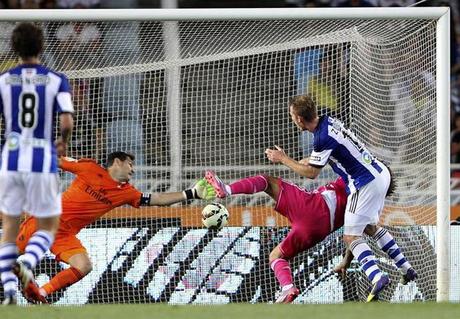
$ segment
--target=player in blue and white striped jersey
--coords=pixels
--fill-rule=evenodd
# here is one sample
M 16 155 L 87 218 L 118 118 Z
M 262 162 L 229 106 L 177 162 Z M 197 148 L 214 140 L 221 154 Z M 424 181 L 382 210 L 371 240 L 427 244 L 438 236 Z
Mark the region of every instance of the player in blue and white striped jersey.
M 372 301 L 389 283 L 389 278 L 379 268 L 375 257 L 367 243 L 362 237 L 364 233 L 373 236 L 380 248 L 392 258 L 402 275 L 401 282 L 405 284 L 415 279 L 417 274 L 400 250 L 393 237 L 386 229 L 378 226 L 379 216 L 383 209 L 385 198 L 394 191 L 394 184 L 389 169 L 381 162 L 373 156 L 359 139 L 337 119 L 327 116 L 318 116 L 315 102 L 308 95 L 292 97 L 289 102 L 289 110 L 292 121 L 296 124 L 299 129 L 311 132 L 314 136 L 313 151 L 309 159 L 298 162 L 287 156 L 281 148 L 266 150 L 267 156 L 272 162 L 282 163 L 303 176 L 313 179 L 317 177 L 324 166 L 329 163 L 332 168 L 347 184 L 347 190 L 348 196 L 344 224 L 344 240 L 348 247 L 347 254 L 342 263 L 336 267 L 336 271 L 344 273 L 354 255 L 361 264 L 363 269 L 373 285 L 367 301 Z
M 21 60 L 19 65 L 0 75 L 0 113 L 2 114 L 5 132 L 0 161 L 0 210 L 3 222 L 2 238 L 0 245 L 0 273 L 5 295 L 4 304 L 16 304 L 17 276 L 21 281 L 25 297 L 33 301 L 40 294 L 33 278 L 32 271 L 42 258 L 53 242 L 55 233 L 58 228 L 61 211 L 61 196 L 57 171 L 58 166 L 57 155 L 63 155 L 73 127 L 73 110 L 68 79 L 63 75 L 55 72 L 40 64 L 39 57 L 44 47 L 44 37 L 42 29 L 31 23 L 21 23 L 14 28 L 11 40 L 13 50 Z M 23 211 L 27 211 L 38 219 L 38 229 L 30 239 L 20 262 L 17 262 L 18 252 L 15 242 L 19 228 L 20 216 Z M 54 142 L 54 120 L 57 112 L 59 115 L 61 137 Z

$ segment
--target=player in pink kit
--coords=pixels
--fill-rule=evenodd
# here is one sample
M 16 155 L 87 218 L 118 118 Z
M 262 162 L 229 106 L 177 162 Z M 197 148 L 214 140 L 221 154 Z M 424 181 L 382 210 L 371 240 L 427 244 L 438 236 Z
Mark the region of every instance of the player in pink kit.
M 222 198 L 238 194 L 252 194 L 264 191 L 276 201 L 275 210 L 289 220 L 291 224 L 291 230 L 281 243 L 273 249 L 269 256 L 269 263 L 282 289 L 280 296 L 276 299 L 276 303 L 290 303 L 300 294 L 299 290 L 294 286 L 289 261 L 298 254 L 314 246 L 343 225 L 347 197 L 345 182 L 340 178 L 331 183 L 312 191 L 305 190 L 280 178 L 265 175 L 261 175 L 244 178 L 227 185 L 213 171 L 207 171 L 204 178 L 214 187 L 217 197 Z

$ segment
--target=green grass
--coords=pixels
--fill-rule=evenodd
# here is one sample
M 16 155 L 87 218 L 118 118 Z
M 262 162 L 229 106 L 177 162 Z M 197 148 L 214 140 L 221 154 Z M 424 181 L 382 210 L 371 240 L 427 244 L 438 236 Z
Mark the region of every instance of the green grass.
M 170 318 L 199 319 L 266 319 L 270 318 L 293 319 L 332 319 L 336 318 L 345 319 L 381 319 L 385 318 L 412 319 L 423 319 L 427 318 L 442 319 L 460 318 L 460 304 L 449 304 L 423 303 L 401 304 L 377 303 L 368 304 L 360 303 L 348 303 L 332 305 L 296 305 L 236 304 L 217 306 L 170 306 L 162 304 L 118 305 L 94 305 L 75 307 L 34 306 L 28 307 L 0 307 L 0 318 L 11 319 L 27 319 L 31 318 L 44 319 L 50 319 L 54 318 L 65 319 L 79 318 L 92 319 L 135 319 L 144 318 L 153 319 Z

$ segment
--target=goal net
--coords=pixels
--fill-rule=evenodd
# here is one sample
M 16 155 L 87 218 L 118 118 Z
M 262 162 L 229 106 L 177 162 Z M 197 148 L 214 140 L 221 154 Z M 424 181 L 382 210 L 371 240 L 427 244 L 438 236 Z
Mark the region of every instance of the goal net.
M 92 157 L 103 163 L 107 153 L 118 150 L 131 152 L 135 155 L 136 172 L 132 182 L 142 192 L 178 191 L 189 187 L 210 168 L 226 182 L 261 173 L 281 177 L 309 190 L 336 178 L 331 169 L 325 169 L 316 181 L 305 180 L 283 166 L 270 164 L 263 151 L 278 144 L 294 159 L 306 158 L 312 150 L 312 135 L 298 131 L 288 115 L 287 100 L 293 95 L 310 94 L 318 102 L 320 113 L 339 117 L 380 158 L 392 167 L 397 183 L 395 195 L 387 200 L 381 223 L 391 231 L 402 250 L 419 274 L 418 280 L 402 287 L 396 268 L 387 256 L 377 253 L 380 266 L 393 280 L 380 299 L 392 301 L 436 300 L 436 294 L 436 54 L 436 19 L 317 19 L 313 20 L 86 22 L 42 22 L 47 36 L 47 44 L 43 60 L 47 65 L 66 74 L 72 83 L 76 127 L 69 151 L 71 158 Z M 118 208 L 78 234 L 93 262 L 93 271 L 80 282 L 55 295 L 52 301 L 58 304 L 166 302 L 172 304 L 250 302 L 273 302 L 279 286 L 268 264 L 268 255 L 289 231 L 287 220 L 274 212 L 272 199 L 263 193 L 249 196 L 235 196 L 221 201 L 230 211 L 229 226 L 220 231 L 209 231 L 201 226 L 200 212 L 205 203 L 198 200 L 170 207 Z M 340 230 L 291 261 L 295 284 L 302 291 L 296 303 L 331 303 L 364 300 L 370 284 L 355 262 L 344 281 L 332 272 L 345 250 Z M 67 266 L 48 255 L 37 269 L 37 280 L 42 284 Z M 0 63 L 4 69 L 12 63 L 13 55 L 5 49 L 0 57 Z M 0 37 L 7 38 L 12 25 L 5 22 Z M 64 187 L 73 179 L 71 174 L 62 174 Z M 373 240 L 369 239 L 374 251 L 379 251 Z

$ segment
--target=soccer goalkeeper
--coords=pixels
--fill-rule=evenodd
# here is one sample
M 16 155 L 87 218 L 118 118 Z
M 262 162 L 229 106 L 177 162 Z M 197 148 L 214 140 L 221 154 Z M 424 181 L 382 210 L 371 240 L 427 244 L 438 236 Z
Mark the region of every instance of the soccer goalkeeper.
M 133 162 L 135 158 L 132 154 L 122 152 L 115 152 L 108 155 L 106 168 L 99 166 L 94 160 L 88 159 L 75 160 L 63 157 L 59 158 L 59 167 L 65 171 L 73 173 L 76 177 L 71 185 L 62 195 L 62 206 L 63 210 L 60 220 L 60 225 L 54 242 L 50 249 L 58 261 L 66 262 L 70 267 L 60 272 L 40 288 L 40 296 L 36 297 L 30 296 L 25 296 L 29 301 L 47 303 L 46 297 L 59 290 L 67 287 L 79 281 L 92 270 L 92 264 L 85 248 L 76 236 L 81 229 L 92 223 L 109 211 L 117 207 L 127 204 L 137 208 L 141 206 L 164 206 L 191 199 L 215 199 L 215 190 L 204 180 L 199 180 L 193 188 L 180 192 L 146 194 L 139 191 L 128 182 L 135 171 Z M 31 216 L 22 223 L 17 240 L 18 250 L 23 251 L 29 239 L 37 229 L 37 220 Z

